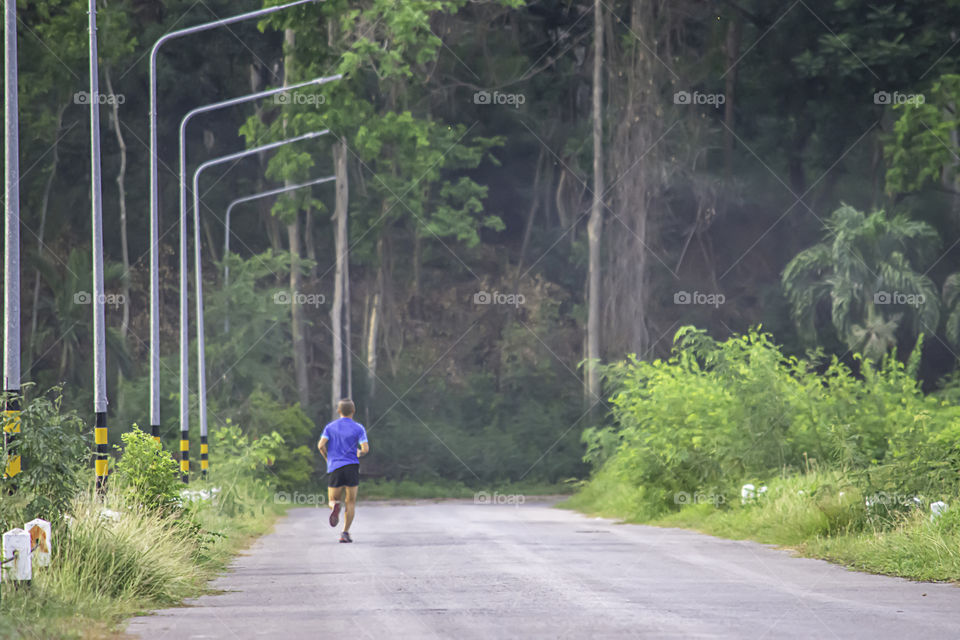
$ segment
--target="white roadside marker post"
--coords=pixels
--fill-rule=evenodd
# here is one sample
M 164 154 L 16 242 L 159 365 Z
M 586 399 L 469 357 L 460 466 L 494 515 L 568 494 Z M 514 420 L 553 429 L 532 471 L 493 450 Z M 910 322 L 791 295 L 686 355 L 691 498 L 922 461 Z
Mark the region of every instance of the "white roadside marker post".
M 6 579 L 19 582 L 32 580 L 31 547 L 30 535 L 25 529 L 16 528 L 6 532 L 2 536 L 2 559 L 3 565 L 2 576 Z
M 38 518 L 24 524 L 24 529 L 29 533 L 31 541 L 31 562 L 33 567 L 49 567 L 51 562 L 52 542 L 51 522 Z

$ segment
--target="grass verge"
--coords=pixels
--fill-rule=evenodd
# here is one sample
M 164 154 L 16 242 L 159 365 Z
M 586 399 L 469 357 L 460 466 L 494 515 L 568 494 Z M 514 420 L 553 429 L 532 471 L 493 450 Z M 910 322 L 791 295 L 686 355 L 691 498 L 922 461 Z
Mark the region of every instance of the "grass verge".
M 792 548 L 800 555 L 828 560 L 858 570 L 924 581 L 960 581 L 960 505 L 933 520 L 925 508 L 905 507 L 900 500 L 894 510 L 882 505 L 867 508 L 867 500 L 842 472 L 825 471 L 789 476 L 771 481 L 767 492 L 757 501 L 719 504 L 703 496 L 666 515 L 652 513 L 643 488 L 626 486 L 612 474 L 601 469 L 580 491 L 560 506 L 590 514 L 620 519 L 626 522 L 689 529 L 728 539 L 745 539 Z
M 0 639 L 84 639 L 115 638 L 124 619 L 151 609 L 175 605 L 184 599 L 204 593 L 208 581 L 224 568 L 231 557 L 256 537 L 268 531 L 283 509 L 264 498 L 255 507 L 228 515 L 208 502 L 193 505 L 177 517 L 159 515 L 155 512 L 121 509 L 107 498 L 106 505 L 91 496 L 79 498 L 71 510 L 72 517 L 54 530 L 53 558 L 50 568 L 35 570 L 31 586 L 15 588 L 12 583 L 3 583 L 0 610 Z

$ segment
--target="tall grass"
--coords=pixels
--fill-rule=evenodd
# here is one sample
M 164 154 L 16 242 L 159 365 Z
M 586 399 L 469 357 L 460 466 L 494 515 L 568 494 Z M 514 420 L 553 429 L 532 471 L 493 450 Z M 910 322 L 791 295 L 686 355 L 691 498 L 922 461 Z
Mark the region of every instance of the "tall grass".
M 227 559 L 253 536 L 265 532 L 279 511 L 265 491 L 244 490 L 247 511 L 224 514 L 215 504 L 203 503 L 172 514 L 151 510 L 130 508 L 129 503 L 110 493 L 105 501 L 87 493 L 73 502 L 69 516 L 55 528 L 51 567 L 36 570 L 30 588 L 16 588 L 10 583 L 3 583 L 3 600 L 0 606 L 0 638 L 113 638 L 114 628 L 125 618 L 156 607 L 170 606 L 204 591 L 206 582 L 225 565 Z
M 765 494 L 760 499 L 742 504 L 739 500 L 720 504 L 709 502 L 688 505 L 667 514 L 651 510 L 641 488 L 625 486 L 613 472 L 600 470 L 585 487 L 562 506 L 590 513 L 658 526 L 687 528 L 730 539 L 747 539 L 790 547 L 802 555 L 825 559 L 861 570 L 922 580 L 960 581 L 960 503 L 936 519 L 931 518 L 925 504 L 894 509 L 867 508 L 867 499 L 847 474 L 836 470 L 817 470 L 772 479 Z
M 94 629 L 146 607 L 168 605 L 200 592 L 205 578 L 204 570 L 194 562 L 197 550 L 196 537 L 184 524 L 149 511 L 109 510 L 110 517 L 104 516 L 104 510 L 119 505 L 99 503 L 95 498 L 84 496 L 74 503 L 71 516 L 56 529 L 50 568 L 36 568 L 30 590 L 14 589 L 12 584 L 4 584 L 2 620 L 7 623 L 7 628 L 0 626 L 3 637 L 85 637 Z
M 186 519 L 176 520 L 147 510 L 116 512 L 115 519 L 104 518 L 96 502 L 85 500 L 74 508 L 72 523 L 67 529 L 67 535 L 59 547 L 58 571 L 49 574 L 46 586 L 67 599 L 80 597 L 100 599 L 107 598 L 165 604 L 177 602 L 184 594 L 194 592 L 204 575 L 195 563 L 199 542 Z
M 869 572 L 905 577 L 920 580 L 957 582 L 960 577 L 960 509 L 955 509 L 934 520 L 919 509 L 903 515 L 891 526 L 871 527 L 858 533 L 831 537 L 819 537 L 806 542 L 800 549 L 805 555 L 823 558 Z

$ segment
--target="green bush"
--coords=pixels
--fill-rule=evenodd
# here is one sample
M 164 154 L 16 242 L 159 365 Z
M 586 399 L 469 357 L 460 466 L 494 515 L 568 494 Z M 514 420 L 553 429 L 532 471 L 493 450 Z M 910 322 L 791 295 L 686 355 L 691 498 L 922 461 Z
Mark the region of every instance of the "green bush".
M 726 504 L 739 500 L 740 484 L 816 467 L 846 471 L 857 488 L 846 491 L 844 500 L 822 496 L 822 509 L 833 529 L 853 526 L 860 516 L 845 508 L 855 491 L 859 501 L 876 492 L 920 496 L 933 500 L 957 494 L 956 470 L 960 465 L 960 407 L 921 392 L 916 377 L 920 344 L 905 365 L 891 355 L 878 365 L 862 361 L 858 376 L 835 358 L 828 362 L 785 357 L 769 336 L 758 330 L 717 343 L 698 330 L 686 326 L 677 333 L 673 354 L 668 360 L 641 361 L 635 357 L 606 367 L 604 373 L 611 388 L 614 426 L 584 432 L 588 461 L 603 467 L 603 477 L 626 486 L 632 502 L 643 501 L 643 512 L 651 515 L 679 509 L 683 502 L 675 497 L 683 493 L 720 495 Z
M 168 511 L 176 508 L 180 502 L 180 491 L 182 487 L 177 461 L 150 435 L 144 432 L 134 425 L 132 430 L 121 435 L 124 447 L 114 447 L 122 453 L 116 464 L 116 470 L 111 478 L 116 490 L 126 497 L 129 504 L 151 510 Z
M 314 424 L 301 409 L 298 404 L 284 406 L 268 394 L 259 389 L 250 394 L 247 424 L 260 426 L 263 430 L 250 432 L 253 437 L 275 433 L 282 438 L 284 446 L 276 447 L 273 451 L 270 469 L 274 474 L 277 487 L 281 489 L 287 489 L 304 487 L 309 483 L 315 455 Z
M 0 480 L 0 488 L 16 484 L 17 492 L 0 500 L 0 526 L 5 530 L 37 517 L 57 522 L 69 508 L 71 502 L 92 475 L 89 465 L 92 440 L 90 431 L 85 431 L 83 420 L 74 412 L 62 411 L 62 388 L 53 386 L 47 393 L 30 398 L 31 385 L 24 385 L 23 392 L 27 398 L 21 413 L 21 431 L 16 450 L 7 451 L 0 449 L 0 468 L 6 469 L 8 455 L 19 453 L 22 457 L 22 472 L 13 479 Z M 0 401 L 5 402 L 7 398 L 3 393 Z
M 220 512 L 230 517 L 245 513 L 263 512 L 265 496 L 277 488 L 277 477 L 270 468 L 284 444 L 283 438 L 274 431 L 253 440 L 244 434 L 240 427 L 229 422 L 227 426 L 212 432 L 211 450 L 217 452 L 216 464 L 211 464 L 209 481 L 219 489 L 215 504 Z

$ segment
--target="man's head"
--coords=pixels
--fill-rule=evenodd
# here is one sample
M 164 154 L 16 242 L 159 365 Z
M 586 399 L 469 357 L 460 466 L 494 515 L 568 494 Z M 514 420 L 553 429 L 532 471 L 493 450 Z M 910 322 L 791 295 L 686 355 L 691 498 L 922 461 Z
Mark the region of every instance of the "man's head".
M 355 412 L 355 406 L 352 400 L 348 398 L 343 398 L 338 403 L 338 412 L 341 417 L 352 417 Z

